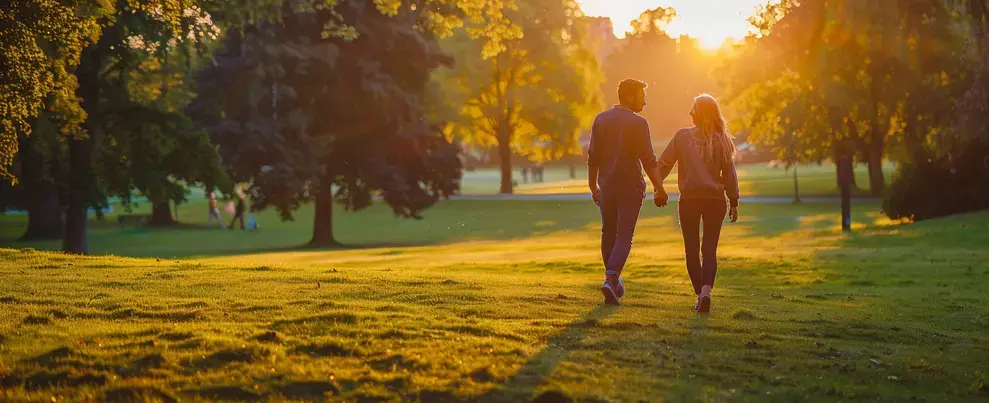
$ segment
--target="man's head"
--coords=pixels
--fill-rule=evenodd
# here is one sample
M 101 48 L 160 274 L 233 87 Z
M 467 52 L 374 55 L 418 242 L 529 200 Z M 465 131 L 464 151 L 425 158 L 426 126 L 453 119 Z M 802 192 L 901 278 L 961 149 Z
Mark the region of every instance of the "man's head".
M 644 82 L 633 79 L 625 79 L 619 84 L 618 93 L 619 103 L 637 113 L 642 111 L 646 104 L 646 89 L 648 85 Z

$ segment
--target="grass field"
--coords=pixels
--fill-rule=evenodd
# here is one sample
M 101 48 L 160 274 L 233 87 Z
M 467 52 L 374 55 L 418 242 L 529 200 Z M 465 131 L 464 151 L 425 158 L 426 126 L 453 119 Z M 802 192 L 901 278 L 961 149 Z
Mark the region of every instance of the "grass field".
M 873 203 L 855 205 L 856 232 L 843 235 L 836 227 L 834 205 L 746 205 L 741 222 L 726 228 L 713 313 L 705 318 L 694 315 L 673 209 L 645 207 L 626 275 L 629 291 L 621 308 L 600 307 L 601 270 L 597 251 L 596 212 L 587 202 L 526 201 L 477 202 L 453 201 L 431 210 L 425 221 L 398 221 L 382 208 L 336 217 L 340 239 L 358 247 L 335 250 L 288 250 L 307 238 L 309 212 L 303 210 L 298 223 L 278 224 L 266 218 L 261 234 L 199 229 L 201 205 L 181 214 L 191 226 L 162 232 L 94 228 L 91 238 L 93 251 L 133 256 L 167 256 L 196 258 L 73 257 L 32 250 L 0 250 L 0 401 L 332 400 L 337 401 L 573 401 L 968 401 L 989 399 L 989 337 L 984 330 L 989 326 L 989 214 L 970 215 L 906 226 L 883 221 Z M 4 217 L 4 228 L 15 228 L 18 217 Z
M 738 168 L 741 196 L 780 197 L 793 197 L 793 173 L 782 168 L 770 168 L 766 163 L 740 165 Z M 586 175 L 586 166 L 576 166 L 576 179 L 571 179 L 568 166 L 554 166 L 546 167 L 544 183 L 524 183 L 517 168 L 513 174 L 519 185 L 515 193 L 526 194 L 582 193 L 587 192 Z M 798 167 L 798 184 L 802 196 L 834 196 L 838 194 L 835 167 L 829 164 Z M 463 194 L 493 194 L 499 192 L 500 172 L 495 166 L 464 173 Z M 862 189 L 868 189 L 868 173 L 865 165 L 856 167 L 856 181 Z M 668 192 L 677 193 L 677 180 L 675 171 L 664 183 Z M 888 181 L 895 169 L 895 165 L 887 164 L 883 169 Z

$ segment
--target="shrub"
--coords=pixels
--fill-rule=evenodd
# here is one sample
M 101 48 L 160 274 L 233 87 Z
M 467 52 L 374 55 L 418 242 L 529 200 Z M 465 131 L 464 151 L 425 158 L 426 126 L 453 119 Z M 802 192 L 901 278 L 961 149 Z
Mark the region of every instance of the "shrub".
M 972 140 L 968 146 L 956 153 L 939 156 L 930 151 L 919 152 L 911 161 L 901 164 L 887 192 L 883 207 L 886 215 L 893 219 L 922 220 L 956 214 L 989 209 L 989 142 Z

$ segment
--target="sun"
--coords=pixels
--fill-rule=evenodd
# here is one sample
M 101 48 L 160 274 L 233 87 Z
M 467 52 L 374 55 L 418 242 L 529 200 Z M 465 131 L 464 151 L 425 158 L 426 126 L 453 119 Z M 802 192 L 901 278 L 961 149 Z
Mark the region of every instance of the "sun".
M 697 40 L 700 48 L 704 50 L 713 51 L 717 50 L 723 46 L 727 40 L 740 39 L 732 35 L 727 35 L 720 33 L 703 34 L 705 33 L 696 34 L 686 34 L 689 36 Z
M 587 15 L 608 17 L 612 20 L 616 37 L 623 37 L 626 31 L 631 31 L 630 22 L 638 17 L 643 11 L 658 7 L 673 7 L 679 16 L 665 29 L 673 37 L 684 35 L 697 39 L 701 47 L 712 51 L 722 46 L 726 40 L 740 40 L 753 30 L 746 19 L 755 13 L 757 5 L 766 3 L 768 0 L 577 0 Z

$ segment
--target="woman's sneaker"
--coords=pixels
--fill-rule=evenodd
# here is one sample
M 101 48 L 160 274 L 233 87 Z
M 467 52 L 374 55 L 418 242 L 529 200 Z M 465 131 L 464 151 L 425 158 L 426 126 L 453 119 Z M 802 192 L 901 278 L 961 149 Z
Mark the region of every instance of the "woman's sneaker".
M 710 311 L 711 303 L 711 298 L 709 294 L 705 294 L 700 296 L 698 303 L 698 307 L 697 312 L 700 313 L 707 313 Z
M 607 279 L 601 287 L 601 290 L 604 296 L 605 300 L 605 304 L 610 305 L 620 305 L 620 301 L 615 289 Z
M 618 299 L 622 298 L 625 294 L 625 287 L 623 279 L 619 276 L 617 288 L 615 289 L 615 293 Z

